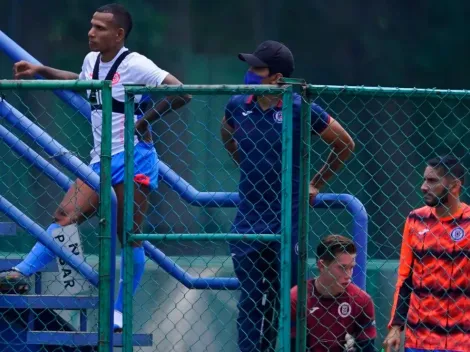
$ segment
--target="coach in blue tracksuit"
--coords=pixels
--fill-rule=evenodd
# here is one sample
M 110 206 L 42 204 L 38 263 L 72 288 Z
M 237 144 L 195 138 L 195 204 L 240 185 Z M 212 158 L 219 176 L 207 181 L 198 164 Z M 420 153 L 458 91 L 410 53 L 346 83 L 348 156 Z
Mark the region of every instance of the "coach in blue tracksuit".
M 279 234 L 281 230 L 281 201 L 282 101 L 280 96 L 256 96 L 238 95 L 231 97 L 226 107 L 221 129 L 222 139 L 227 150 L 240 169 L 240 180 L 239 184 L 240 202 L 232 231 L 239 233 Z M 262 243 L 237 241 L 230 243 L 235 272 L 241 283 L 241 294 L 239 302 L 238 331 L 238 343 L 240 351 L 274 351 L 277 337 L 279 299 L 280 279 L 279 242 Z M 311 124 L 313 133 L 331 146 L 331 151 L 324 166 L 316 173 L 310 184 L 309 193 L 311 201 L 334 175 L 339 171 L 354 149 L 354 142 L 344 128 L 318 105 L 312 104 Z M 245 84 L 269 84 L 275 86 L 281 77 L 290 77 L 294 69 L 294 59 L 290 50 L 284 45 L 275 41 L 266 41 L 259 45 L 254 54 L 239 54 L 239 58 L 250 66 L 245 76 Z M 298 215 L 300 147 L 300 123 L 301 97 L 295 93 L 293 100 L 294 157 L 293 162 L 292 241 L 293 286 L 297 284 L 297 258 L 296 248 L 298 232 Z

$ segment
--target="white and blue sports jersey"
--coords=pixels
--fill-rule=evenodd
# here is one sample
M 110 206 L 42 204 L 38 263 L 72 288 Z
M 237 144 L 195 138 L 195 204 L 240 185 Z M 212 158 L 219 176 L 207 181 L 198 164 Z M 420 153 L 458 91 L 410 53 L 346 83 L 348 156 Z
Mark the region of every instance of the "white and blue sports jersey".
M 240 177 L 238 190 L 240 195 L 240 201 L 232 230 L 237 233 L 268 233 L 279 234 L 281 230 L 282 150 L 282 101 L 276 106 L 264 111 L 257 105 L 256 96 L 238 95 L 232 97 L 226 106 L 225 117 L 228 124 L 235 130 L 234 137 L 238 144 L 238 153 L 240 161 Z M 294 93 L 293 102 L 293 185 L 292 220 L 294 232 L 297 231 L 300 159 L 300 144 L 301 96 Z M 314 132 L 319 133 L 325 130 L 330 121 L 330 116 L 318 105 L 312 104 L 311 124 Z M 246 253 L 260 245 L 259 243 L 238 241 L 231 249 L 232 253 Z
M 130 84 L 154 86 L 160 85 L 168 74 L 168 72 L 160 68 L 148 58 L 135 52 L 131 52 L 122 62 L 118 67 L 116 72 L 112 80 L 112 95 L 113 99 L 120 102 L 124 102 L 124 88 L 123 84 Z M 124 151 L 124 116 L 123 112 L 113 112 L 112 117 L 112 156 Z M 94 147 L 91 151 L 91 164 L 98 162 L 100 157 L 101 141 L 102 114 L 101 110 L 92 110 L 92 114 L 91 118 L 94 143 Z M 85 57 L 79 79 L 84 80 L 91 80 L 94 68 L 99 52 L 91 52 Z M 109 62 L 99 62 L 99 75 L 98 79 L 104 80 L 113 64 L 122 53 L 129 49 L 123 47 L 117 54 L 114 59 Z M 135 95 L 135 102 L 138 104 L 143 96 Z M 137 137 L 135 137 L 135 144 L 138 143 Z M 138 120 L 136 115 L 135 120 Z

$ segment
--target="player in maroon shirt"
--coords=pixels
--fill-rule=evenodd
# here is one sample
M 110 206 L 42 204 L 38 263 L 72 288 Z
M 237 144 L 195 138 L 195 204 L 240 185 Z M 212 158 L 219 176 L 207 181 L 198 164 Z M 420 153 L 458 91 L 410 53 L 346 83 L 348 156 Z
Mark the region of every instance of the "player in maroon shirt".
M 350 239 L 339 235 L 329 235 L 322 240 L 317 249 L 319 277 L 307 281 L 307 352 L 342 352 L 346 351 L 365 352 L 377 351 L 374 346 L 376 334 L 374 306 L 371 298 L 367 293 L 351 282 L 352 272 L 356 262 L 356 247 Z M 297 294 L 297 285 L 291 291 L 291 319 L 292 325 L 291 340 L 292 350 L 295 350 Z

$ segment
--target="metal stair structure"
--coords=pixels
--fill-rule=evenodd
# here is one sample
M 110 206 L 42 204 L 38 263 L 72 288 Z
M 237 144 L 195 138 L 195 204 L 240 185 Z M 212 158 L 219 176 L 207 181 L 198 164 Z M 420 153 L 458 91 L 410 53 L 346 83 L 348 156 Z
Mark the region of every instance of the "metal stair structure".
M 46 295 L 42 294 L 42 277 L 44 272 L 57 272 L 58 268 L 55 261 L 33 276 L 34 286 L 34 292 L 26 295 L 0 295 L 0 351 L 5 352 L 22 351 L 26 352 L 45 351 L 56 351 L 59 345 L 62 351 L 78 351 L 82 352 L 97 351 L 98 333 L 90 331 L 89 320 L 89 314 L 99 306 L 99 296 L 66 296 Z M 79 312 L 79 327 L 75 327 L 58 314 L 55 310 Z M 133 334 L 133 346 L 152 346 L 152 334 Z M 16 231 L 16 224 L 6 223 L 0 223 L 0 236 L 14 236 Z M 21 259 L 0 259 L 0 270 L 7 270 L 19 263 Z M 122 334 L 116 333 L 113 339 L 114 347 L 122 347 Z
M 98 297 L 54 296 L 44 296 L 41 287 L 42 272 L 38 272 L 34 277 L 34 295 L 0 295 L 0 351 L 55 351 L 59 349 L 63 351 L 95 351 L 99 341 L 98 332 L 93 331 L 88 325 L 87 312 L 98 308 Z M 0 236 L 15 236 L 17 224 L 51 250 L 57 256 L 77 271 L 93 286 L 98 287 L 98 273 L 88 264 L 69 254 L 70 252 L 55 241 L 35 222 L 17 208 L 0 194 L 0 211 L 9 217 L 15 223 L 0 223 Z M 28 131 L 28 135 L 51 156 L 56 156 L 60 164 L 89 184 L 95 189 L 99 188 L 99 177 L 95 174 L 80 160 L 74 156 L 64 158 L 60 156 L 71 154 L 44 131 L 3 100 L 0 100 L 0 115 L 11 123 L 17 118 L 18 125 Z M 65 191 L 70 187 L 72 181 L 51 164 L 0 124 L 0 138 L 17 154 L 42 171 Z M 80 317 L 79 328 L 74 327 L 53 310 L 79 311 Z M 135 346 L 152 346 L 152 335 L 135 334 L 132 341 Z M 8 270 L 20 261 L 7 258 L 0 258 L 0 270 Z M 113 346 L 122 346 L 122 334 L 112 334 Z M 57 272 L 59 267 L 55 264 L 44 269 L 50 272 Z M 111 200 L 111 207 L 116 210 L 116 197 L 113 192 Z M 114 212 L 111 222 L 111 231 L 115 231 L 116 221 Z M 110 250 L 113 259 L 115 256 L 115 243 Z M 114 282 L 114 265 L 109 279 Z M 112 296 L 114 301 L 114 289 L 105 294 Z

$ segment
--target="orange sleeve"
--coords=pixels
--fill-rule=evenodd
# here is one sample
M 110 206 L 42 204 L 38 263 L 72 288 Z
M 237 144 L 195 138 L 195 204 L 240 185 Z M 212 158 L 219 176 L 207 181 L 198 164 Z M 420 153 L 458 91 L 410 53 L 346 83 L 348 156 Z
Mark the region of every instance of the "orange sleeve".
M 408 217 L 405 223 L 401 248 L 398 271 L 398 277 L 394 297 L 390 321 L 387 328 L 391 328 L 392 325 L 404 326 L 407 317 L 409 305 L 409 301 L 412 289 L 411 281 L 412 277 L 413 253 L 411 245 L 410 224 L 410 218 Z
M 291 339 L 295 339 L 296 335 L 296 313 L 298 292 L 298 287 L 296 286 L 291 289 L 290 295 L 291 305 Z

